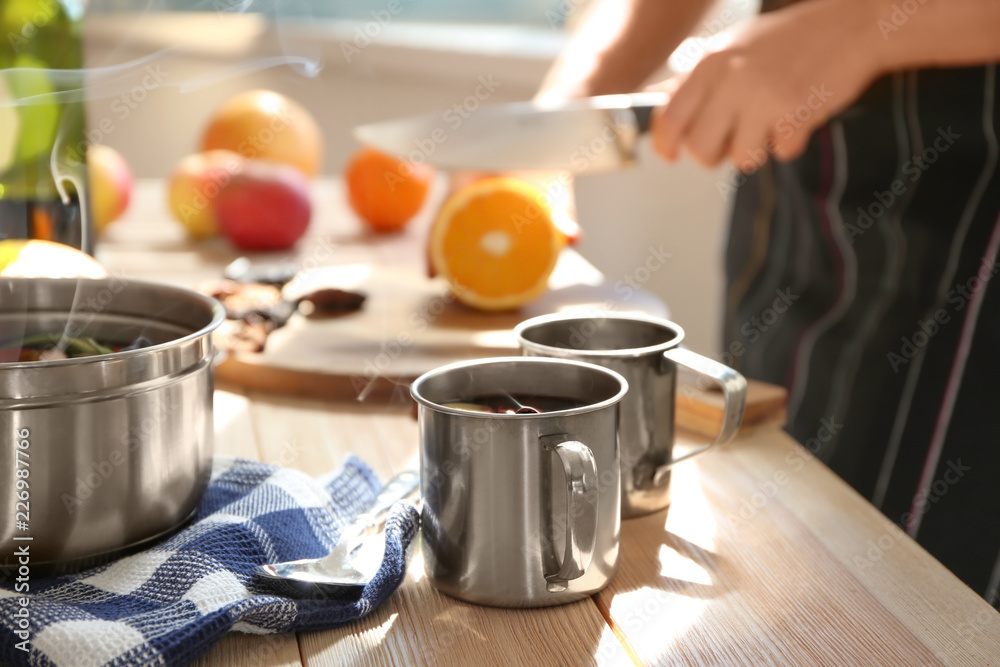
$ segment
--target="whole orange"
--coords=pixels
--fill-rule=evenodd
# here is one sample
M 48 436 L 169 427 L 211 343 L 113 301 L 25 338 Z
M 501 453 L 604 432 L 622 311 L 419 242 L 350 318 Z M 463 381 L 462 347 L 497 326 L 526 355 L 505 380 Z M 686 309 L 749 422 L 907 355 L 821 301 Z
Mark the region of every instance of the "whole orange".
M 434 169 L 426 164 L 415 164 L 404 161 L 366 146 L 354 154 L 348 164 L 344 174 L 349 202 L 356 214 L 376 232 L 391 232 L 403 229 L 422 207 L 428 196 L 434 177 Z
M 220 149 L 233 151 L 249 159 L 257 158 L 293 165 L 312 178 L 318 173 L 322 155 L 322 136 L 314 117 L 301 105 L 280 93 L 264 90 L 253 90 L 236 95 L 217 109 L 210 118 L 202 139 L 201 151 Z

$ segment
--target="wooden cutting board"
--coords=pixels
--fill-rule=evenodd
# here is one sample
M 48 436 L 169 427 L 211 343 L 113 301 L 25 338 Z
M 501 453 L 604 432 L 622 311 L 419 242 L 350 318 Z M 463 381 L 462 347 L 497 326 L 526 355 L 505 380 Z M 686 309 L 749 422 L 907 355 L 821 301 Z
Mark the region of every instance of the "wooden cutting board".
M 513 313 L 483 313 L 457 303 L 442 282 L 428 279 L 415 267 L 372 264 L 350 264 L 317 271 L 313 277 L 317 285 L 335 285 L 364 292 L 368 297 L 361 311 L 332 319 L 314 320 L 297 313 L 285 327 L 272 333 L 263 353 L 231 355 L 215 369 L 218 380 L 246 388 L 315 398 L 380 402 L 408 400 L 408 384 L 420 374 L 446 363 L 477 358 L 520 354 L 512 328 L 524 319 L 545 313 L 574 310 L 585 312 L 634 312 L 666 318 L 668 308 L 655 296 L 642 291 L 620 294 L 575 252 L 565 253 L 551 281 L 552 289 L 539 300 Z M 677 424 L 680 429 L 707 437 L 714 436 L 720 428 L 725 403 L 720 391 L 692 389 L 678 393 Z M 785 389 L 760 382 L 750 382 L 741 433 L 785 422 Z
M 272 333 L 263 352 L 232 355 L 218 366 L 215 374 L 222 381 L 248 388 L 332 399 L 385 400 L 400 392 L 417 376 L 444 364 L 469 359 L 520 354 L 512 330 L 519 321 L 546 313 L 572 311 L 597 314 L 603 312 L 639 313 L 667 317 L 667 307 L 655 296 L 642 290 L 620 293 L 574 251 L 565 252 L 550 281 L 550 289 L 542 298 L 514 312 L 487 313 L 471 309 L 456 301 L 442 281 L 427 279 L 420 267 L 409 264 L 390 266 L 375 261 L 317 269 L 310 277 L 316 286 L 325 285 L 360 291 L 368 296 L 360 311 L 333 318 L 313 319 L 297 313 L 284 327 Z
M 519 321 L 544 313 L 575 310 L 585 313 L 630 312 L 667 317 L 667 308 L 657 297 L 643 291 L 621 294 L 575 252 L 565 253 L 551 281 L 552 288 L 544 297 L 514 313 L 483 313 L 457 303 L 442 282 L 428 279 L 411 266 L 389 267 L 376 264 L 345 265 L 317 271 L 313 277 L 317 285 L 329 284 L 362 291 L 369 296 L 361 311 L 333 319 L 315 320 L 298 314 L 283 328 L 273 332 L 263 353 L 232 355 L 215 369 L 218 380 L 247 388 L 315 398 L 380 402 L 408 400 L 408 384 L 422 373 L 447 363 L 477 358 L 520 354 L 512 330 Z M 725 403 L 720 391 L 695 389 L 688 373 L 680 374 L 692 387 L 678 393 L 677 427 L 709 438 L 719 432 Z M 786 392 L 782 387 L 750 381 L 741 434 L 784 422 Z

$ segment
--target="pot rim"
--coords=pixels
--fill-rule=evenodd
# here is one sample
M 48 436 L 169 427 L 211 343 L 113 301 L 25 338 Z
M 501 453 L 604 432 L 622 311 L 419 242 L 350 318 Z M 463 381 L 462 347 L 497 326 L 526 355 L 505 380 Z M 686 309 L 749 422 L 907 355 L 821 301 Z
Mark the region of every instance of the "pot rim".
M 618 358 L 631 358 L 655 355 L 680 346 L 686 334 L 681 326 L 667 319 L 639 313 L 616 313 L 608 312 L 595 315 L 572 311 L 537 316 L 523 321 L 515 326 L 514 335 L 522 349 L 557 357 L 568 355 L 581 359 Z M 629 321 L 657 327 L 673 333 L 673 337 L 663 342 L 643 347 L 595 349 L 560 347 L 539 343 L 526 337 L 525 333 L 531 329 L 555 323 L 576 321 L 583 322 L 596 320 L 610 320 Z
M 136 279 L 127 279 L 126 284 L 152 289 L 169 290 L 175 295 L 191 298 L 201 302 L 213 315 L 208 324 L 195 331 L 164 342 L 139 348 L 83 357 L 40 361 L 0 362 L 0 371 L 82 366 L 114 360 L 125 360 L 150 354 L 160 350 L 176 347 L 210 334 L 222 324 L 226 318 L 225 309 L 218 300 L 186 287 L 164 282 Z M 98 278 L 42 278 L 0 277 L 0 285 L 6 283 L 15 284 L 19 282 L 32 283 L 39 281 L 54 283 L 64 283 L 86 281 L 109 284 L 116 279 L 112 277 Z

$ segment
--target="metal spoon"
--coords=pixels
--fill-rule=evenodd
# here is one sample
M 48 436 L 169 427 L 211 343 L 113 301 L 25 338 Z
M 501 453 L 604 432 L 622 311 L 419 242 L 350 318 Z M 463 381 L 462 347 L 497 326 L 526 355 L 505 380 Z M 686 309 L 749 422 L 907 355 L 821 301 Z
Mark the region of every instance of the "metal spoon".
M 419 490 L 419 472 L 407 471 L 397 475 L 386 484 L 366 510 L 344 529 L 333 551 L 324 557 L 260 565 L 260 573 L 267 578 L 288 582 L 308 583 L 320 586 L 343 587 L 365 586 L 379 569 L 384 555 L 384 526 L 391 507 L 397 502 L 416 495 Z

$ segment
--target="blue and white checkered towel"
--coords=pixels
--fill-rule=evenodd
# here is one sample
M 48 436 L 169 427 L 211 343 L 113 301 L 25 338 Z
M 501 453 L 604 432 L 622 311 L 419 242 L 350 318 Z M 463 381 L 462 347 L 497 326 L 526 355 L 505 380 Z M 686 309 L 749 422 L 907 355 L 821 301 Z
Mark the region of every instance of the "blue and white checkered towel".
M 259 634 L 335 628 L 365 616 L 393 594 L 405 575 L 406 550 L 418 529 L 419 516 L 412 506 L 397 505 L 387 523 L 385 557 L 377 576 L 359 593 L 348 590 L 343 597 L 285 595 L 254 574 L 258 564 L 321 556 L 331 551 L 342 528 L 370 503 L 381 486 L 372 471 L 358 459 L 349 456 L 342 469 L 320 481 L 297 471 L 230 457 L 216 457 L 209 486 L 192 523 L 167 540 L 147 550 L 79 574 L 30 582 L 27 644 L 17 635 L 21 593 L 14 593 L 12 582 L 0 587 L 0 664 L 68 667 L 98 665 L 186 665 L 210 649 L 230 630 Z

